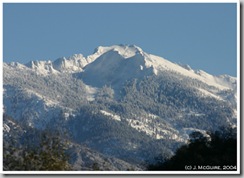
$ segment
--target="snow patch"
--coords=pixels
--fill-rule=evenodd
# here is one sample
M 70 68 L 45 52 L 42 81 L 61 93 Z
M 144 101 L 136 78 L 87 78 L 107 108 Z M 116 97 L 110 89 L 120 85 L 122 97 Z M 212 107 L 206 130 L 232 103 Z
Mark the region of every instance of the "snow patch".
M 195 88 L 200 91 L 201 92 L 199 92 L 202 97 L 211 97 L 215 98 L 219 100 L 222 100 L 220 97 L 212 93 L 211 92 L 201 88 Z
M 59 102 L 52 100 L 38 93 L 33 91 L 34 90 L 26 89 L 25 88 L 25 92 L 31 97 L 31 95 L 33 95 L 37 97 L 41 100 L 47 105 L 45 106 L 55 106 L 59 104 Z
M 10 128 L 7 124 L 3 124 L 3 131 L 6 132 L 10 132 Z
M 127 119 L 128 124 L 133 128 L 150 136 L 156 139 L 170 139 L 178 141 L 183 142 L 186 140 L 180 136 L 176 130 L 171 127 L 169 126 L 171 125 L 164 124 L 156 121 L 156 119 L 159 119 L 159 117 L 155 115 L 149 113 L 147 117 L 139 117 L 137 116 L 138 119 Z
M 188 68 L 188 69 L 179 65 L 173 63 L 161 57 L 150 54 L 144 53 L 146 58 L 146 66 L 148 67 L 152 66 L 159 71 L 161 70 L 163 71 L 168 70 L 166 71 L 174 72 L 181 75 L 189 77 L 193 79 L 196 79 L 208 85 L 213 86 L 221 90 L 231 89 L 229 88 L 232 87 L 232 85 L 228 85 L 221 80 L 219 80 L 218 81 L 219 77 L 213 76 L 201 70 L 196 71 L 192 70 L 189 70 L 190 65 Z M 232 77 L 230 80 L 234 83 L 235 82 L 231 80 L 235 80 L 236 79 Z
M 204 137 L 209 138 L 211 138 L 209 134 L 208 135 L 207 131 L 199 129 L 193 128 L 183 128 L 184 136 L 188 139 L 189 139 L 189 135 L 194 132 L 198 132 L 202 133 Z
M 121 120 L 120 116 L 119 116 L 115 114 L 110 113 L 104 110 L 100 110 L 100 112 L 106 116 L 110 116 L 110 118 L 114 120 L 121 121 Z
M 96 58 L 107 52 L 113 50 L 111 51 L 116 51 L 122 56 L 127 59 L 128 58 L 130 58 L 134 56 L 139 53 L 141 53 L 143 52 L 141 48 L 135 45 L 114 45 L 107 47 L 103 46 L 99 46 L 99 47 L 95 49 L 95 51 L 93 55 L 88 56 L 88 60 L 89 59 L 95 60 L 93 59 Z
M 159 118 L 159 116 L 149 113 L 148 116 L 154 119 Z
M 88 86 L 90 85 L 85 85 L 86 93 L 87 91 L 86 98 L 88 101 L 94 101 L 95 99 L 95 94 L 96 94 L 98 89 L 94 87 Z

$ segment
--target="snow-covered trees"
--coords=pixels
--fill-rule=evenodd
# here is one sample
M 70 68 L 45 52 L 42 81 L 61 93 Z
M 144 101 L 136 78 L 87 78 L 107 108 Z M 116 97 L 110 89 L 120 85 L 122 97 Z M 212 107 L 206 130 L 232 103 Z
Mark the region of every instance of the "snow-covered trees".
M 18 137 L 19 136 L 14 135 L 8 138 L 9 139 L 4 139 L 3 146 L 3 169 L 6 171 L 58 171 L 71 170 L 71 166 L 68 161 L 70 159 L 66 151 L 67 149 L 67 143 L 62 140 L 60 135 L 56 132 L 52 132 L 47 130 L 42 131 L 38 131 L 34 129 L 29 129 L 28 131 Z

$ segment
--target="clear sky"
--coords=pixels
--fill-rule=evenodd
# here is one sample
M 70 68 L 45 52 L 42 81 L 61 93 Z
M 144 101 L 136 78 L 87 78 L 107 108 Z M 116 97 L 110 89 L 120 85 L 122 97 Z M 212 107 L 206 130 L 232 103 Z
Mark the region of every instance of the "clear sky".
M 175 3 L 156 3 L 151 4 L 147 3 L 134 4 L 130 3 L 126 4 L 110 4 L 106 3 L 102 4 L 86 4 L 82 3 L 70 4 L 52 4 L 48 3 L 44 4 L 24 4 L 3 3 L 3 62 L 9 62 L 14 61 L 25 63 L 31 60 L 54 60 L 63 56 L 67 57 L 81 52 L 85 56 L 93 53 L 94 49 L 99 46 L 108 46 L 116 44 L 134 44 L 140 47 L 146 52 L 158 55 L 167 59 L 173 62 L 179 62 L 183 64 L 188 64 L 194 69 L 201 69 L 214 75 L 225 74 L 236 76 L 237 54 L 236 52 L 237 44 L 236 4 L 210 3 L 199 3 L 193 4 L 185 3 L 181 4 Z

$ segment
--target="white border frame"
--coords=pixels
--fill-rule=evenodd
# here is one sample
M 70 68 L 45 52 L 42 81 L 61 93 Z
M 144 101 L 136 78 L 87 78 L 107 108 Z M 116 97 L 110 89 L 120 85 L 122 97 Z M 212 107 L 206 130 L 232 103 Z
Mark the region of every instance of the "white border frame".
M 241 66 L 240 59 L 240 2 L 237 0 L 190 0 L 186 1 L 182 0 L 155 0 L 151 2 L 145 2 L 141 0 L 132 0 L 134 1 L 126 0 L 121 0 L 117 2 L 110 0 L 105 1 L 99 0 L 84 0 L 86 1 L 73 0 L 70 2 L 66 2 L 62 0 L 51 0 L 53 1 L 41 0 L 35 2 L 28 0 L 23 1 L 17 0 L 7 1 L 9 0 L 3 0 L 0 9 L 1 14 L 0 23 L 3 24 L 3 3 L 236 3 L 237 5 L 237 65 L 237 170 L 235 171 L 3 171 L 3 153 L 2 146 L 0 146 L 0 157 L 1 161 L 0 164 L 1 174 L 12 174 L 21 175 L 23 174 L 32 175 L 36 174 L 53 175 L 61 174 L 68 175 L 74 174 L 79 175 L 138 175 L 182 175 L 186 174 L 191 175 L 233 175 L 240 174 L 240 164 L 241 160 L 240 156 L 240 148 L 241 144 L 240 143 L 241 139 L 240 134 L 241 134 L 240 125 L 241 124 L 240 120 L 241 114 L 240 101 L 241 97 L 240 92 L 241 92 L 240 87 L 241 87 L 240 82 L 241 77 L 240 64 Z M 1 145 L 3 145 L 3 123 L 2 112 L 1 117 L 0 126 L 2 130 L 0 134 Z M 1 86 L 0 105 L 3 110 L 3 89 Z M 0 73 L 0 83 L 3 87 L 3 70 Z M 3 28 L 0 29 L 2 42 L 1 45 L 1 49 L 3 49 Z M 3 69 L 3 62 L 1 59 L 0 64 L 1 69 Z M 1 56 L 3 60 L 3 50 L 0 50 Z

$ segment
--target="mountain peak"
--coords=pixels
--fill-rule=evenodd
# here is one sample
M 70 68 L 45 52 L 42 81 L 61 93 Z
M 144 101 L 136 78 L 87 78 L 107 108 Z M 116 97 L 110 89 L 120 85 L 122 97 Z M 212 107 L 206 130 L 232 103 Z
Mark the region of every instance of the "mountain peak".
M 143 50 L 139 47 L 135 45 L 128 45 L 118 44 L 120 45 L 104 46 L 100 46 L 95 49 L 93 54 L 100 55 L 101 55 L 109 51 L 116 51 L 122 56 L 125 58 L 129 58 L 133 56 L 134 56 L 139 53 L 142 54 L 143 52 Z
M 61 72 L 73 72 L 82 71 L 84 66 L 85 66 L 89 63 L 85 57 L 81 54 L 75 54 L 67 58 L 63 57 L 61 58 L 59 58 L 53 62 L 53 68 Z
M 39 61 L 35 60 L 37 61 L 31 61 L 26 64 L 25 65 L 25 66 L 34 70 L 38 72 L 38 73 L 45 74 L 56 73 L 56 72 L 53 67 L 52 62 L 50 60 L 46 61 Z

